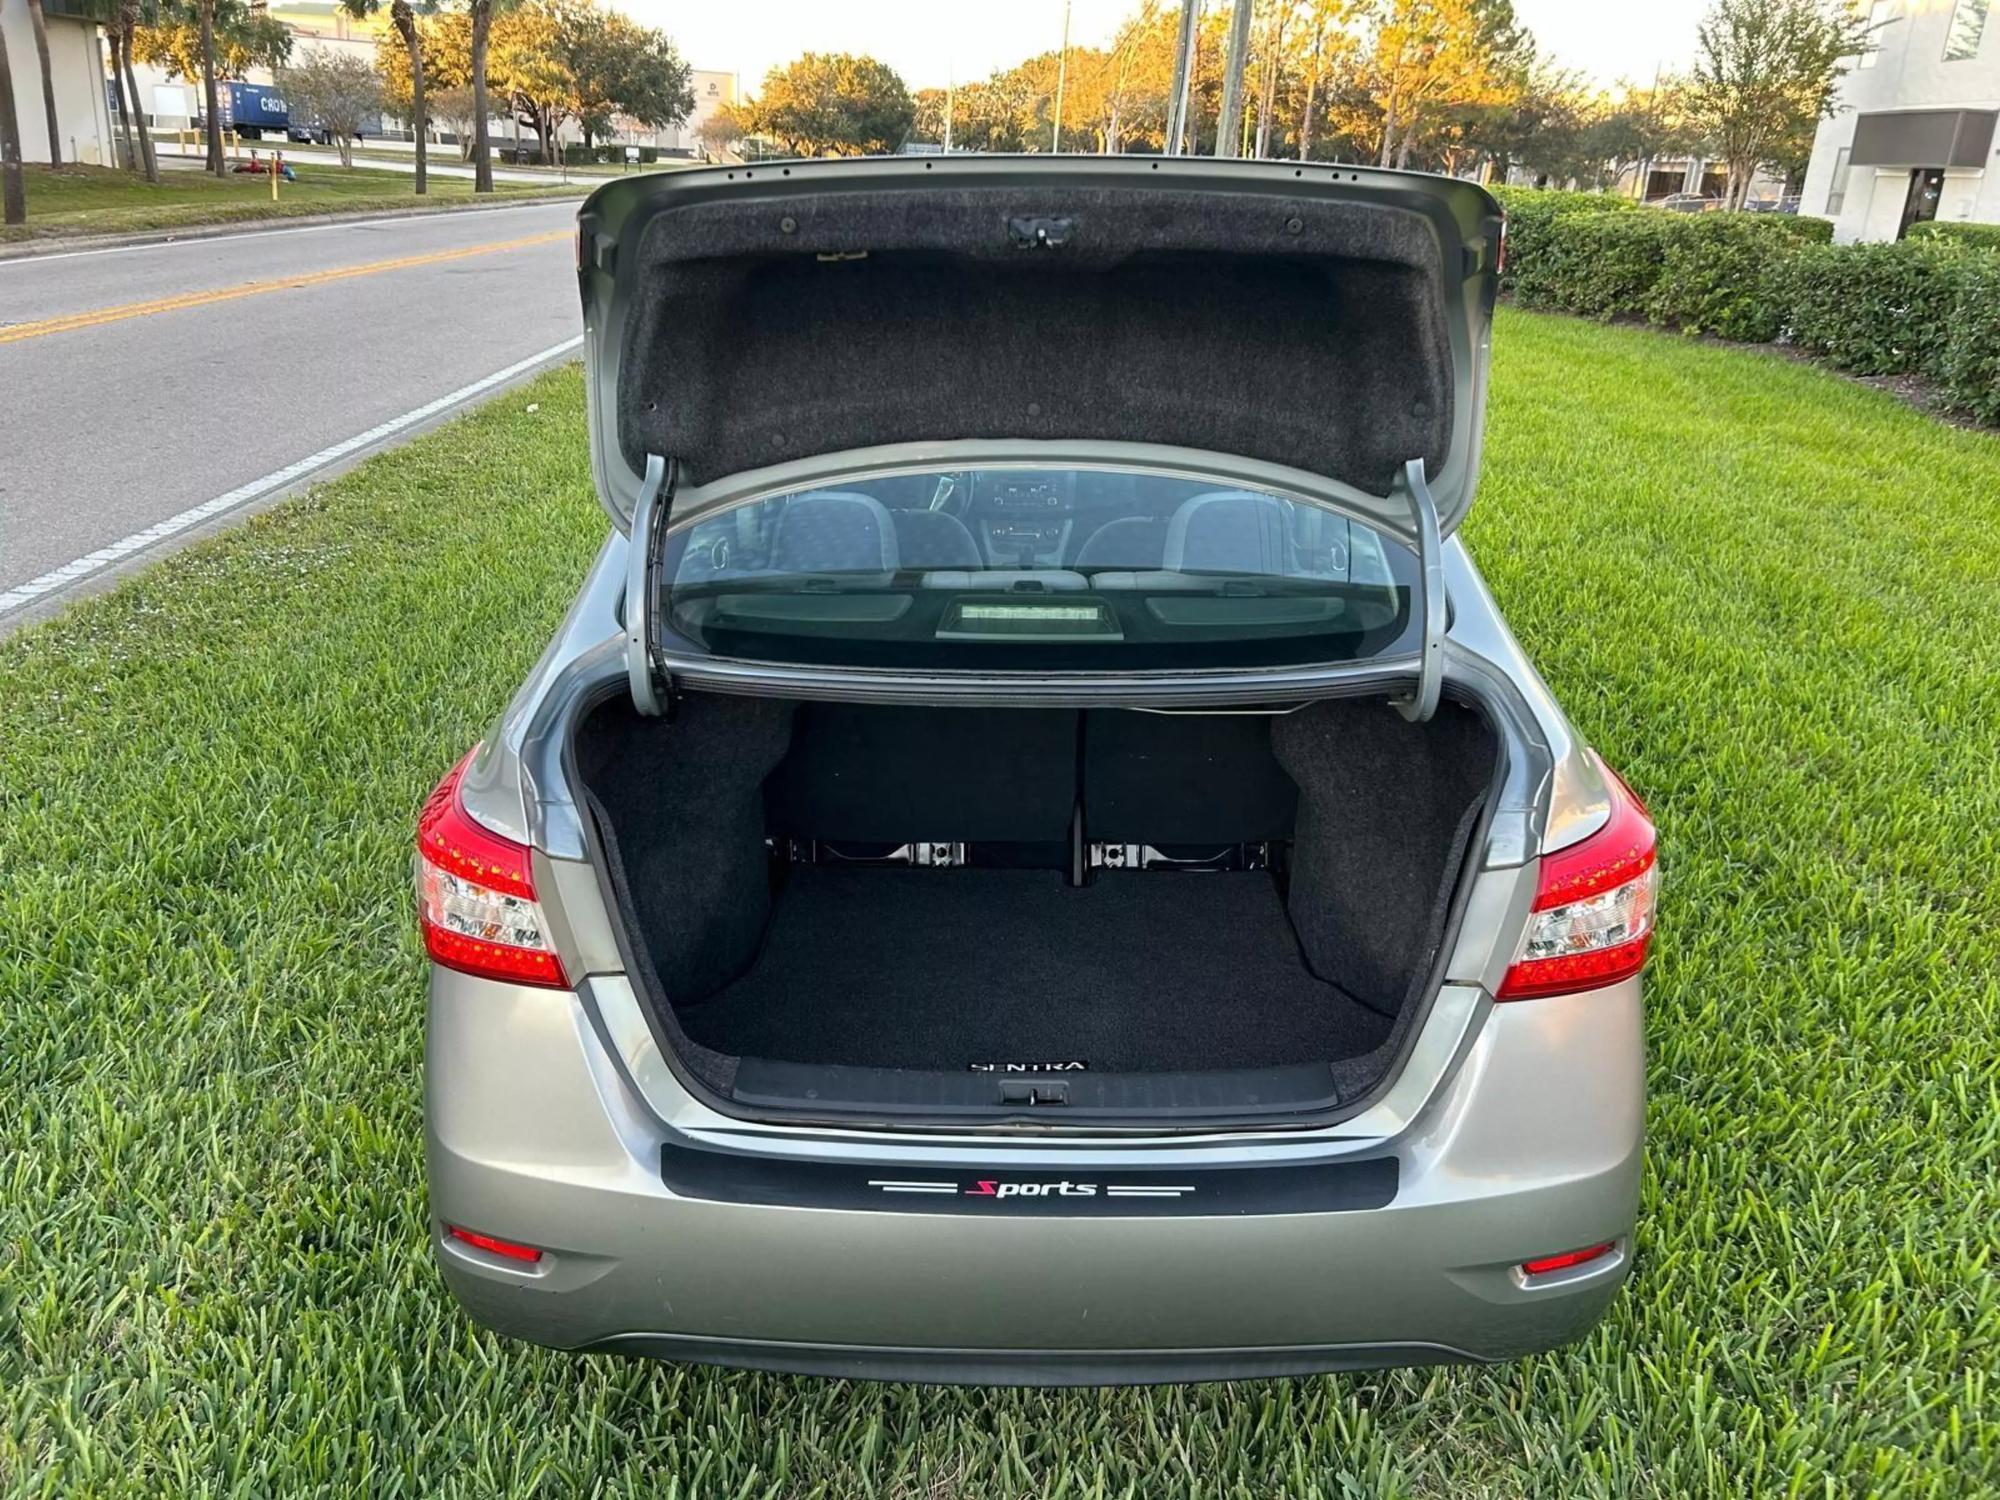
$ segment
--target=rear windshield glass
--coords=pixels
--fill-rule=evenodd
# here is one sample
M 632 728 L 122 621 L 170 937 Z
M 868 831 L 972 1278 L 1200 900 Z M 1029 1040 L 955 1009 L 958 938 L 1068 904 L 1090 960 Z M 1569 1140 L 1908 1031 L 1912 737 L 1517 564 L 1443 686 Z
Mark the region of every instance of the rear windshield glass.
M 1276 494 L 1142 472 L 994 467 L 912 473 L 771 495 L 709 516 L 670 535 L 664 559 L 663 625 L 668 649 L 783 663 L 953 669 L 1158 670 L 1343 662 L 1415 651 L 1412 600 L 1418 566 L 1409 548 L 1321 506 Z

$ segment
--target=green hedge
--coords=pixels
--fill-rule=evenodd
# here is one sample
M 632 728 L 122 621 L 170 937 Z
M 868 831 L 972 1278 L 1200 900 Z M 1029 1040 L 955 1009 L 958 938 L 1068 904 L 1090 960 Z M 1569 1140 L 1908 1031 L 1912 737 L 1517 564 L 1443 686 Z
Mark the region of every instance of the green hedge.
M 1913 225 L 1908 232 L 1910 239 L 1931 239 L 1970 244 L 1987 248 L 2000 249 L 2000 224 L 1932 221 Z
M 1827 221 L 1782 215 L 1734 213 L 1679 214 L 1645 208 L 1628 213 L 1585 212 L 1573 207 L 1549 209 L 1531 209 L 1534 231 L 1523 244 L 1510 208 L 1509 253 L 1512 292 L 1522 304 L 1602 318 L 1636 316 L 1689 333 L 1709 333 L 1738 340 L 1767 342 L 1783 327 L 1784 310 L 1773 281 L 1783 264 L 1813 243 L 1831 237 Z
M 1508 213 L 1508 266 L 1503 285 L 1520 305 L 1598 318 L 1633 317 L 1682 331 L 1748 343 L 1788 339 L 1839 368 L 1870 375 L 1918 374 L 1934 381 L 1949 404 L 1988 423 L 2000 423 L 2000 226 L 1937 224 L 1901 243 L 1834 246 L 1827 220 L 1790 215 L 1734 213 L 1606 212 L 1626 200 L 1599 195 L 1504 189 L 1496 193 Z
M 1830 241 L 1832 226 L 1830 221 L 1775 214 L 1706 213 L 1665 216 L 1661 270 L 1643 310 L 1650 321 L 1691 334 L 1711 334 L 1736 341 L 1767 342 L 1777 337 L 1786 319 L 1780 287 L 1784 266 L 1810 245 Z
M 1959 293 L 1950 321 L 1950 335 L 1937 362 L 1937 374 L 1947 398 L 1955 406 L 1987 424 L 2000 424 L 2000 251 L 1975 250 L 1965 255 L 1957 274 Z
M 1489 189 L 1506 212 L 1508 243 L 1507 265 L 1502 274 L 1502 289 L 1514 289 L 1516 267 L 1534 267 L 1543 259 L 1553 238 L 1555 220 L 1575 214 L 1595 214 L 1632 208 L 1632 201 L 1610 194 L 1495 186 Z
M 1969 254 L 1956 244 L 1937 240 L 1813 247 L 1794 257 L 1778 274 L 1790 337 L 1798 346 L 1845 370 L 1871 375 L 1918 373 L 1941 377 L 1943 356 L 1950 339 Z

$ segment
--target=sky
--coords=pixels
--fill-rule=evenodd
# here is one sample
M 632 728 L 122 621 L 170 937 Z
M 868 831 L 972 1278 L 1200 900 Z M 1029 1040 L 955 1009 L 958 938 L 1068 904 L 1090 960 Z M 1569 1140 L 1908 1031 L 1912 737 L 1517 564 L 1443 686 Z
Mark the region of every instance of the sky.
M 616 0 L 622 9 L 672 35 L 694 67 L 739 73 L 744 90 L 753 92 L 768 70 L 808 50 L 871 53 L 897 70 L 912 89 L 978 78 L 1060 44 L 1065 0 L 788 0 Z M 1695 29 L 1710 0 L 1515 0 L 1516 10 L 1546 53 L 1606 86 L 1623 77 L 1648 83 L 1657 68 L 1684 65 L 1693 51 Z M 1101 46 L 1134 7 L 1133 0 L 1071 0 L 1071 43 Z M 1205 0 L 1205 9 L 1220 9 L 1231 0 Z

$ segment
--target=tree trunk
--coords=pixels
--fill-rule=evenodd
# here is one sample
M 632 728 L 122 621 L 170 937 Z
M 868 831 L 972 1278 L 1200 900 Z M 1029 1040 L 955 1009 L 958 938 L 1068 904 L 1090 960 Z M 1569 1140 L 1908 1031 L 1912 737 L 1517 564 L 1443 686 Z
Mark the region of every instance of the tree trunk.
M 471 18 L 470 56 L 474 111 L 473 160 L 475 176 L 475 193 L 490 193 L 494 190 L 488 129 L 487 56 L 492 15 L 491 0 L 472 0 L 470 12 Z
M 141 161 L 132 130 L 132 106 L 128 97 L 122 62 L 124 31 L 122 23 L 105 23 L 105 32 L 110 51 L 111 75 L 117 101 L 119 133 L 113 144 L 119 148 L 126 168 L 136 174 L 142 171 Z
M 45 110 L 50 166 L 59 169 L 63 164 L 55 90 L 44 11 L 42 0 L 28 0 L 33 35 L 39 63 Z
M 1391 165 L 1394 151 L 1397 121 L 1396 117 L 1395 100 L 1392 96 L 1385 113 L 1381 143 L 1378 158 L 1378 165 L 1385 168 Z
M 1287 0 L 1273 16 L 1266 29 L 1268 46 L 1263 68 L 1256 125 L 1254 157 L 1267 160 L 1271 155 L 1269 148 L 1278 77 L 1281 65 L 1283 40 L 1290 6 Z
M 1324 34 L 1324 17 L 1315 15 L 1316 28 L 1301 122 L 1299 156 L 1300 161 L 1310 160 L 1311 154 L 1317 86 L 1320 79 Z
M 13 78 L 6 50 L 4 30 L 0 30 L 0 220 L 9 225 L 26 223 L 26 196 L 21 142 L 12 83 Z
M 139 93 L 131 57 L 132 28 L 127 26 L 124 43 L 118 55 L 126 87 L 133 102 L 130 121 L 139 143 L 139 165 L 134 169 L 142 170 L 149 184 L 159 185 L 160 177 L 156 151 L 147 125 L 138 107 Z
M 403 40 L 408 54 L 412 91 L 412 120 L 414 140 L 414 194 L 420 196 L 427 195 L 427 117 L 425 67 L 421 35 L 408 0 L 394 0 L 391 13 L 393 22 Z
M 215 0 L 200 0 L 198 12 L 205 108 L 206 169 L 219 178 L 227 178 L 228 171 L 223 152 L 214 28 Z

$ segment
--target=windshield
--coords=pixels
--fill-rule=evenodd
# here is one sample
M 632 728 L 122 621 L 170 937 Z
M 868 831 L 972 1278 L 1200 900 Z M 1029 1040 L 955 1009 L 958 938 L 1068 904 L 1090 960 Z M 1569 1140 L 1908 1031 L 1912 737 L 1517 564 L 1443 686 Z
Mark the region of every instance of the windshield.
M 901 474 L 767 496 L 710 515 L 669 535 L 662 571 L 668 649 L 785 663 L 975 670 L 1160 670 L 1352 661 L 1416 650 L 1411 604 L 1418 566 L 1409 549 L 1322 506 L 1272 493 L 1134 470 L 1001 467 Z

